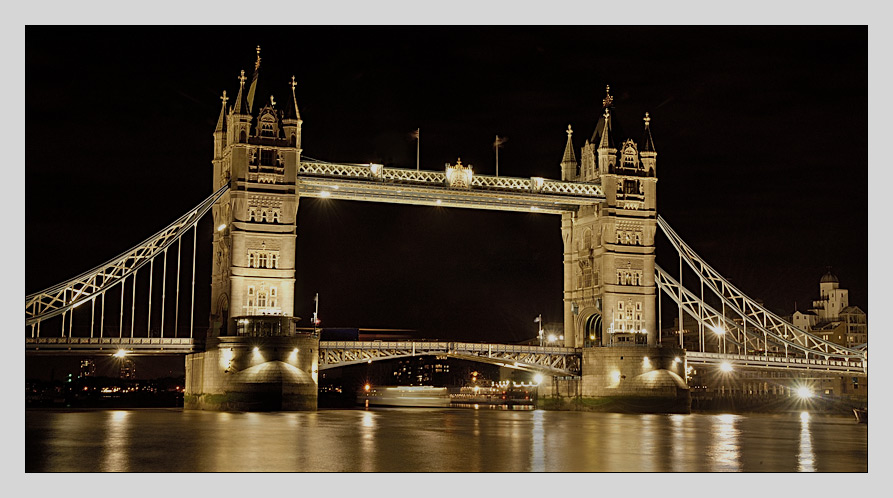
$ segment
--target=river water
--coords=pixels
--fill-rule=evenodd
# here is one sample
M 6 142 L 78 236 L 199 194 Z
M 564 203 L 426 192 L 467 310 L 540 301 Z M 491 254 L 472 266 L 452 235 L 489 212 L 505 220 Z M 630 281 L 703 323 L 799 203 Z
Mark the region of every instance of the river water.
M 246 472 L 250 471 L 327 472 L 554 472 L 754 472 L 867 472 L 867 426 L 845 417 L 800 414 L 756 415 L 636 415 L 576 412 L 443 408 L 379 408 L 368 410 L 321 410 L 314 412 L 244 413 L 202 412 L 173 409 L 151 409 L 66 411 L 56 410 L 26 410 L 26 472 Z

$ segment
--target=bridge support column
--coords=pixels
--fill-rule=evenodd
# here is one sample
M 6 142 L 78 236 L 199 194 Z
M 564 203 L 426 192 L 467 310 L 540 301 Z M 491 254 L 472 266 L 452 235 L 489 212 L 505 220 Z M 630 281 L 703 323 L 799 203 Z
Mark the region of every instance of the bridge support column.
M 680 349 L 661 347 L 631 346 L 583 348 L 582 381 L 582 404 L 592 411 L 662 413 L 691 413 L 691 395 L 685 380 L 685 351 Z
M 317 409 L 319 341 L 319 335 L 294 331 L 294 322 L 286 316 L 235 317 L 229 325 L 236 335 L 219 337 L 208 344 L 205 352 L 186 356 L 186 389 L 184 400 L 184 409 L 222 411 L 292 411 Z

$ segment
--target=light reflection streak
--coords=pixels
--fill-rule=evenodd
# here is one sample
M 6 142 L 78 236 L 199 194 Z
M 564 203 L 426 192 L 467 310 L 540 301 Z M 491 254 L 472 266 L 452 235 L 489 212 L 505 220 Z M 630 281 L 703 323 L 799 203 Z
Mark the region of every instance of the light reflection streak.
M 678 414 L 670 415 L 670 419 L 672 428 L 672 445 L 671 470 L 674 472 L 684 472 L 685 470 L 683 463 L 685 452 L 685 443 L 683 423 L 685 416 Z
M 373 472 L 376 470 L 374 466 L 376 457 L 375 452 L 375 425 L 374 414 L 370 411 L 364 411 L 362 414 L 361 426 L 360 430 L 361 438 L 360 451 L 361 449 L 361 471 L 366 472 Z
M 798 456 L 798 472 L 815 472 L 814 461 L 815 463 L 815 455 L 812 448 L 810 424 L 810 416 L 808 412 L 801 412 L 800 444 Z
M 535 472 L 544 472 L 544 445 L 543 410 L 536 410 L 533 414 L 532 445 L 531 467 L 530 471 Z
M 741 470 L 739 444 L 740 431 L 735 426 L 739 417 L 731 414 L 724 414 L 716 417 L 714 433 L 714 442 L 708 450 L 707 455 L 709 460 L 713 465 L 710 471 L 729 472 L 738 472 Z
M 127 435 L 129 426 L 128 419 L 131 412 L 123 410 L 111 411 L 106 423 L 106 436 L 104 444 L 103 457 L 100 472 L 129 472 L 128 460 L 129 452 L 129 443 Z

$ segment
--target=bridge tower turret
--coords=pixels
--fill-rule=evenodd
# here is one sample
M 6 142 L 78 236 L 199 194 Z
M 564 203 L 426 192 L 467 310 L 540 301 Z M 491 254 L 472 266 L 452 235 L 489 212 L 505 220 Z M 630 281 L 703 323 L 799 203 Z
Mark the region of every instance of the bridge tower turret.
M 257 74 L 260 59 L 259 54 L 250 91 L 246 88 L 245 71 L 240 72 L 238 93 L 227 115 L 225 105 L 214 133 L 215 147 L 213 176 L 215 189 L 229 182 L 231 187 L 214 208 L 214 225 L 211 318 L 209 339 L 232 334 L 232 317 L 271 315 L 289 318 L 294 317 L 294 291 L 297 206 L 296 179 L 300 155 L 301 122 L 296 103 L 294 77 L 288 85 L 281 85 L 286 97 L 281 107 L 273 96 L 248 95 L 258 91 Z
M 618 145 L 613 113 L 613 98 L 608 87 L 601 116 L 591 139 L 585 143 L 581 152 L 582 162 L 577 181 L 599 183 L 607 198 L 597 206 L 581 209 L 573 215 L 564 215 L 562 229 L 565 246 L 565 345 L 569 347 L 585 347 L 630 344 L 644 344 L 656 346 L 659 340 L 656 311 L 654 273 L 654 238 L 656 227 L 656 155 L 650 129 L 650 116 L 645 116 L 645 135 L 641 147 L 629 138 Z

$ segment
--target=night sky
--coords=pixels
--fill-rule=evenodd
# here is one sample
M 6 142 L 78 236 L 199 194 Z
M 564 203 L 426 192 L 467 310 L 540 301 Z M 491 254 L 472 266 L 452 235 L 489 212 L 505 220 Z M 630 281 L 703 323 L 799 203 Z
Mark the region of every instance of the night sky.
M 261 99 L 285 102 L 290 76 L 296 76 L 305 158 L 415 168 L 416 146 L 409 132 L 421 128 L 421 169 L 438 170 L 460 158 L 481 174 L 494 174 L 494 135 L 509 137 L 499 156 L 500 176 L 559 178 L 567 125 L 573 125 L 575 154 L 592 134 L 609 84 L 624 138 L 641 139 L 643 114 L 649 111 L 658 160 L 658 211 L 699 254 L 743 291 L 783 316 L 808 307 L 828 265 L 850 293 L 850 303 L 868 312 L 868 33 L 867 27 L 311 27 L 251 28 L 229 27 L 28 27 L 25 31 L 25 292 L 38 291 L 101 264 L 168 224 L 211 193 L 212 132 L 220 111 L 220 92 L 236 95 L 239 70 L 252 71 L 256 44 L 261 46 Z M 310 318 L 315 292 L 319 292 L 322 326 L 414 329 L 418 338 L 513 342 L 533 337 L 540 312 L 546 322 L 561 322 L 562 254 L 559 216 L 303 199 L 299 208 L 295 315 Z M 199 282 L 210 282 L 210 221 L 199 238 Z M 210 287 L 197 285 L 197 326 L 205 328 Z M 674 250 L 658 244 L 658 265 L 678 268 Z

